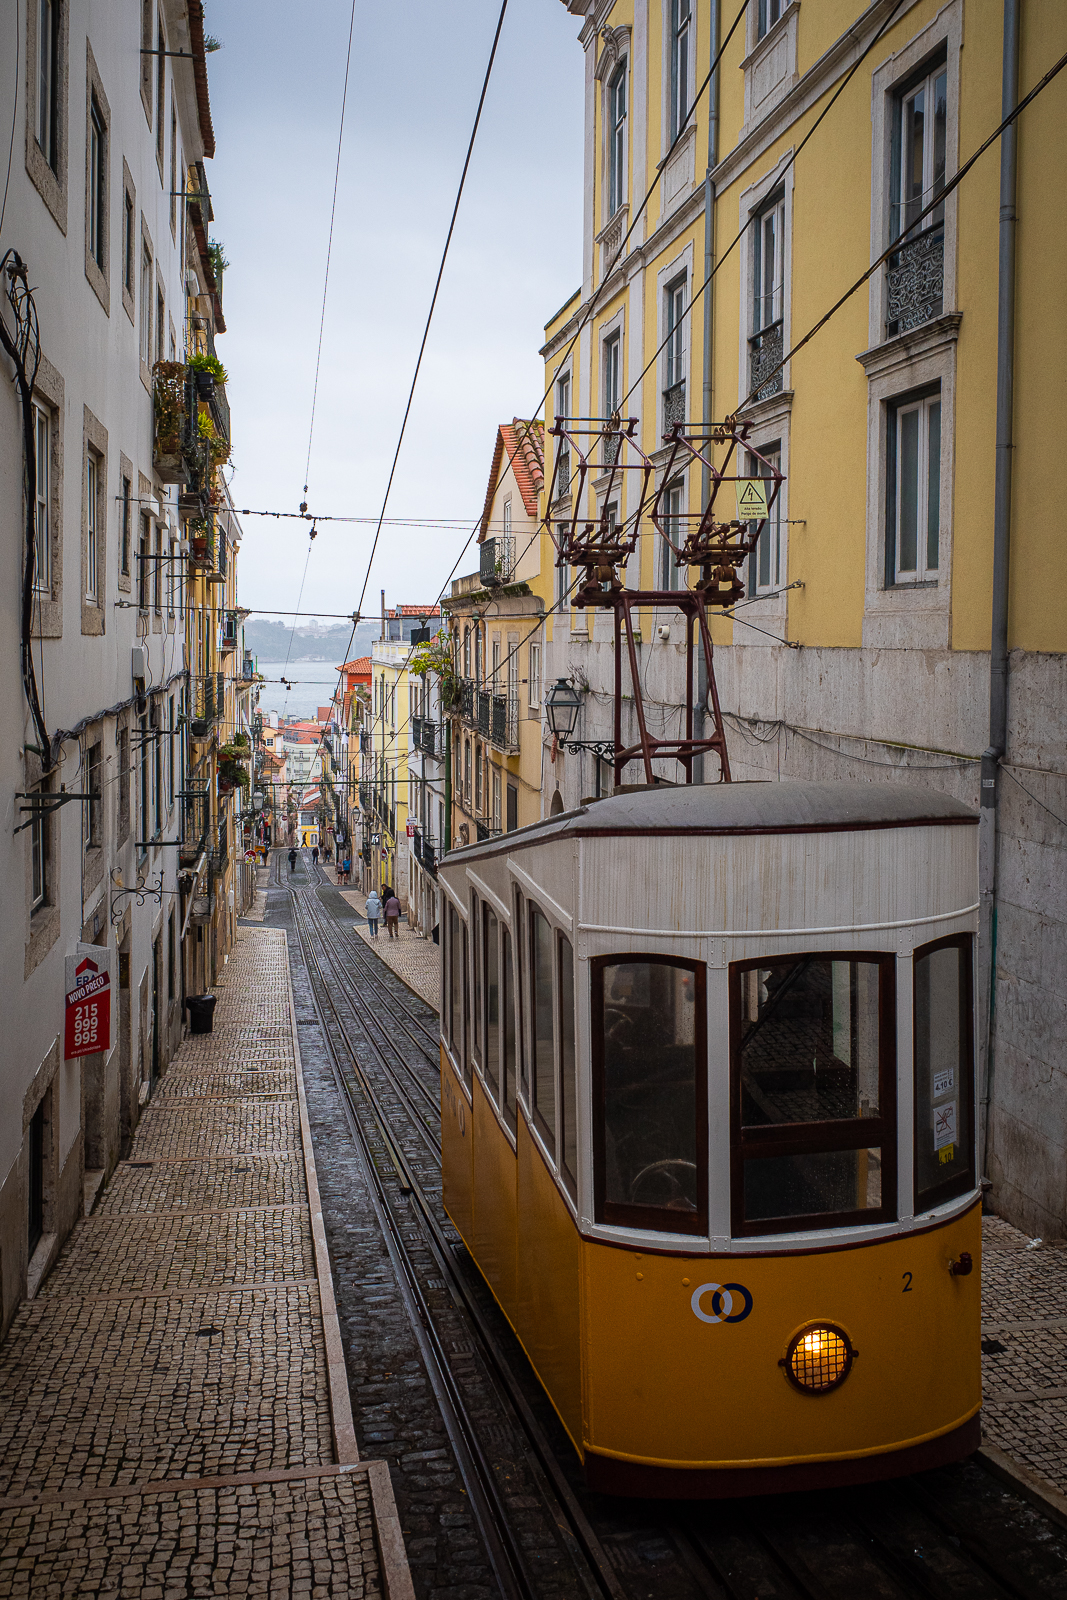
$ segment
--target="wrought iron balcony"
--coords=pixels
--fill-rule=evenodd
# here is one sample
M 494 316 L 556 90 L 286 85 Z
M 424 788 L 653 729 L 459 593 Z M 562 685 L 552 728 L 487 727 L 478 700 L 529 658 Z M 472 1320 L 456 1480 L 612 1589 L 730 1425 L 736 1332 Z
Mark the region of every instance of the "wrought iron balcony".
M 491 735 L 492 721 L 492 706 L 493 696 L 485 691 L 479 690 L 477 694 L 477 716 L 476 725 L 480 733 L 487 737 Z
M 193 677 L 192 684 L 191 726 L 193 738 L 204 738 L 209 736 L 211 724 L 223 718 L 225 714 L 224 673 L 215 673 Z
M 893 337 L 925 323 L 942 314 L 943 306 L 944 264 L 944 236 L 941 228 L 930 228 L 909 240 L 889 258 L 886 277 L 886 323 L 887 337 Z
M 750 390 L 756 392 L 757 399 L 766 399 L 782 391 L 784 374 L 780 367 L 784 352 L 783 335 L 783 324 L 780 319 L 749 338 L 750 364 Z M 766 381 L 762 380 L 769 374 L 774 374 Z
M 514 564 L 514 540 L 510 537 L 499 536 L 484 540 L 480 547 L 480 564 L 479 573 L 482 583 L 487 587 L 495 587 L 512 581 Z
M 477 836 L 477 842 L 481 843 L 498 836 L 502 835 L 502 830 L 499 828 L 492 827 L 479 820 L 476 822 Z
M 684 424 L 686 417 L 686 384 L 684 378 L 663 391 L 663 433 L 667 433 L 677 424 Z
M 430 719 L 418 717 L 412 719 L 414 741 L 416 748 L 424 753 L 432 756 L 436 754 L 436 723 Z
M 460 681 L 460 714 L 463 720 L 471 724 L 475 724 L 475 685 L 473 679 L 465 678 Z

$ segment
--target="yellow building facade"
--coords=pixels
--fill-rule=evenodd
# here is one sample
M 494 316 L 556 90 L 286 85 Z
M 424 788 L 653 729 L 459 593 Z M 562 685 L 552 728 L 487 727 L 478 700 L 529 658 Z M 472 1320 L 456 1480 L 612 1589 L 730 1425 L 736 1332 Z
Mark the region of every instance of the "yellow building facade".
M 544 758 L 541 721 L 544 643 L 543 617 L 551 605 L 554 577 L 552 545 L 540 527 L 539 512 L 544 473 L 542 424 L 516 418 L 497 429 L 478 540 L 479 570 L 454 580 L 444 605 L 457 685 L 450 714 L 452 844 L 457 846 L 524 826 L 541 818 Z
M 1067 694 L 1067 568 L 1049 459 L 1063 416 L 1064 213 L 1046 205 L 1047 175 L 1067 139 L 1067 75 L 1057 78 L 1022 112 L 1003 172 L 998 141 L 954 189 L 952 176 L 1067 49 L 1067 11 L 1041 0 L 992 6 L 969 0 L 753 1 L 740 13 L 707 0 L 568 0 L 585 54 L 585 203 L 582 288 L 546 327 L 546 511 L 573 511 L 556 470 L 555 418 L 638 417 L 638 438 L 679 525 L 706 505 L 707 483 L 696 464 L 664 483 L 673 424 L 692 432 L 736 414 L 748 424 L 747 445 L 778 465 L 786 481 L 758 548 L 739 571 L 745 598 L 730 617 L 715 617 L 716 673 L 735 780 L 801 777 L 913 781 L 982 803 L 983 995 L 978 1014 L 986 1164 L 999 1210 L 1034 1233 L 1067 1231 L 1067 1068 L 1060 974 L 1067 956 Z M 562 608 L 547 621 L 545 679 L 566 676 L 582 693 L 576 737 L 610 739 L 614 659 L 609 615 Z M 643 616 L 637 653 L 651 729 L 674 730 L 683 698 L 684 630 L 668 606 Z M 623 579 L 633 588 L 668 588 L 687 581 L 648 521 Z M 587 749 L 555 763 L 567 807 L 610 781 Z M 609 474 L 593 472 L 584 517 L 603 513 Z M 636 512 L 633 476 L 616 493 L 618 521 Z M 801 349 L 796 346 L 874 264 L 873 272 Z M 718 781 L 718 760 L 707 755 L 702 778 Z

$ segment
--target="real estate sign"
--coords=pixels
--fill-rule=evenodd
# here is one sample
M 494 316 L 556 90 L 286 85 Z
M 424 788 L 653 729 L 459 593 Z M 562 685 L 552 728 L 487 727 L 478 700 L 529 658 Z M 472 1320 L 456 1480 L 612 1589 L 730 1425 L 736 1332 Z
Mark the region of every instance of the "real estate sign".
M 74 954 L 65 958 L 65 1003 L 64 1058 L 70 1059 L 110 1049 L 112 977 L 112 953 L 108 947 L 78 943 Z

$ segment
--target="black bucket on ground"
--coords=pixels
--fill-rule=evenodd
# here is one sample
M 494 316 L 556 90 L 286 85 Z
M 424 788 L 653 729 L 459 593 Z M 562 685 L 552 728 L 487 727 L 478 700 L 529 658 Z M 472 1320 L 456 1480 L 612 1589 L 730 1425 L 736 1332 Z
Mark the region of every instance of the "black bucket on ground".
M 191 1033 L 196 1034 L 211 1033 L 213 1029 L 213 1014 L 217 999 L 214 994 L 207 993 L 196 996 L 188 996 L 185 1001 L 190 1014 Z

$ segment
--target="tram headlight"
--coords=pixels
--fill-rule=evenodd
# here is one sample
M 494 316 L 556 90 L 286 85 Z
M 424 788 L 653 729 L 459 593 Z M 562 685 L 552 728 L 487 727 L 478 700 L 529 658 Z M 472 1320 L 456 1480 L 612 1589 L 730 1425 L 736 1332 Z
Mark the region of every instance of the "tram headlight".
M 786 1357 L 780 1363 L 791 1383 L 803 1393 L 817 1395 L 828 1393 L 841 1385 L 847 1377 L 858 1354 L 843 1329 L 828 1323 L 817 1323 L 802 1329 L 791 1341 Z

